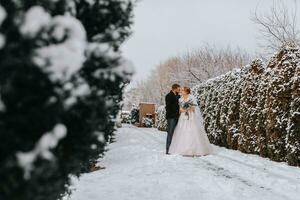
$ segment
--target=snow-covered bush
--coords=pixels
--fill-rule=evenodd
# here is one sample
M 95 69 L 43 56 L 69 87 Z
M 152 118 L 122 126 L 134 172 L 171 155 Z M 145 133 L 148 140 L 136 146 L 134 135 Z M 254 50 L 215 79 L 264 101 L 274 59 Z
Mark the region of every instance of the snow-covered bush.
M 135 105 L 133 105 L 130 113 L 130 120 L 132 124 L 138 123 L 139 121 L 139 107 Z
M 300 142 L 299 121 L 300 97 L 299 80 L 300 52 L 299 47 L 292 44 L 288 44 L 282 48 L 279 52 L 274 55 L 268 65 L 264 65 L 260 60 L 253 61 L 251 65 L 245 67 L 240 70 L 234 70 L 222 76 L 212 79 L 193 88 L 193 92 L 197 97 L 204 116 L 206 132 L 207 131 L 211 142 L 218 145 L 240 150 L 247 153 L 253 153 L 268 157 L 277 161 L 286 161 L 292 165 L 300 165 Z
M 244 75 L 248 69 L 248 67 L 244 67 L 243 69 L 234 70 L 214 79 L 210 79 L 205 83 L 200 84 L 192 89 L 193 94 L 198 98 L 198 102 L 202 111 L 205 123 L 205 127 L 209 133 L 209 139 L 214 143 L 226 147 L 230 146 L 235 149 L 237 149 L 238 137 L 240 133 L 238 128 L 240 125 L 240 119 L 238 114 L 241 95 L 242 82 Z
M 143 116 L 142 122 L 143 126 L 147 128 L 152 128 L 154 124 L 153 121 L 153 119 L 149 117 L 145 116 L 144 118 Z
M 259 99 L 264 95 L 260 93 L 261 88 L 259 87 L 261 83 L 261 76 L 264 71 L 264 67 L 261 60 L 254 60 L 250 66 L 249 72 L 245 75 L 242 86 L 241 90 L 240 109 L 239 113 L 240 119 L 240 132 L 242 133 L 239 138 L 239 145 L 238 147 L 240 151 L 252 153 L 257 153 L 261 152 L 260 145 L 258 141 L 262 139 L 261 137 L 266 134 L 260 133 L 261 129 L 258 129 L 257 125 L 259 124 L 259 114 L 263 110 L 257 107 Z
M 160 106 L 159 108 L 158 106 L 157 113 L 155 120 L 156 118 L 156 128 L 161 131 L 165 131 L 167 130 L 167 126 L 166 113 L 165 106 Z
M 67 192 L 71 174 L 78 176 L 83 172 L 87 172 L 104 151 L 105 144 L 110 141 L 114 130 L 114 119 L 118 112 L 124 87 L 129 80 L 133 72 L 129 62 L 123 59 L 120 54 L 119 47 L 130 34 L 130 30 L 132 11 L 132 1 L 117 0 L 111 1 L 95 0 L 91 1 L 81 0 L 1 0 L 0 15 L 0 141 L 0 199 L 48 200 L 59 199 Z
M 121 124 L 122 123 L 130 124 L 131 123 L 131 119 L 130 112 L 128 112 L 122 111 L 120 116 L 121 120 Z
M 299 165 L 300 155 L 300 66 L 298 61 L 298 64 L 296 68 L 294 76 L 290 79 L 292 90 L 291 98 L 289 117 L 288 116 L 287 135 L 286 139 L 287 141 L 287 150 L 286 148 L 287 154 L 287 160 L 290 164 L 295 165 Z
M 288 141 L 286 140 L 287 136 L 288 121 L 291 109 L 292 95 L 293 77 L 294 77 L 296 68 L 300 65 L 300 52 L 298 48 L 293 46 L 287 46 L 278 53 L 273 56 L 267 67 L 269 69 L 267 97 L 266 102 L 266 134 L 268 138 L 267 143 L 268 154 L 274 159 L 280 161 L 286 161 L 286 158 Z

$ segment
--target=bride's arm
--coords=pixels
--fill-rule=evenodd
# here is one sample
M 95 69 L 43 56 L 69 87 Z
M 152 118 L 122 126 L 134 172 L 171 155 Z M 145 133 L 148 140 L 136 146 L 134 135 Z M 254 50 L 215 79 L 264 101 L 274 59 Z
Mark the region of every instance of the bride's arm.
M 187 110 L 182 109 L 181 107 L 180 109 L 180 113 L 183 113 L 187 111 Z
M 195 107 L 194 106 L 192 107 L 186 111 L 190 112 L 195 112 Z

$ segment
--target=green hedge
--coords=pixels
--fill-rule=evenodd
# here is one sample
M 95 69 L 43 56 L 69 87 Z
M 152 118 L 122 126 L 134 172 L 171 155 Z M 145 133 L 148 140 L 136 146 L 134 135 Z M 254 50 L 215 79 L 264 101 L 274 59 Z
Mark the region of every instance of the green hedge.
M 240 69 L 234 70 L 222 76 L 212 79 L 193 88 L 193 93 L 197 98 L 201 107 L 205 122 L 205 127 L 211 142 L 218 145 L 248 153 L 258 154 L 276 161 L 284 161 L 292 165 L 300 166 L 300 83 L 300 54 L 299 47 L 290 43 L 281 49 L 271 59 L 266 66 L 261 60 L 255 60 L 251 64 Z

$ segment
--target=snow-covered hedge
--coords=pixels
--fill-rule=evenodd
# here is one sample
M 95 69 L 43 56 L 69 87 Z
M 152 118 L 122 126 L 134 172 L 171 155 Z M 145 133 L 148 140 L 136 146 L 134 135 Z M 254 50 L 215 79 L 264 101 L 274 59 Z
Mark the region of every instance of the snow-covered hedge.
M 129 36 L 132 14 L 132 0 L 114 0 L 108 1 L 94 0 L 1 0 L 0 5 L 0 151 L 0 200 L 49 200 L 60 199 L 67 190 L 70 183 L 70 175 L 78 176 L 84 172 L 88 172 L 90 168 L 104 151 L 105 144 L 110 141 L 114 130 L 114 119 L 118 112 L 124 87 L 132 75 L 132 68 L 127 66 L 130 64 L 121 57 L 119 48 L 123 41 Z
M 157 110 L 156 121 L 156 128 L 161 131 L 165 131 L 167 130 L 167 126 L 166 113 L 165 106 L 160 106 L 160 108 L 159 106 Z
M 300 52 L 299 47 L 290 44 L 285 46 L 271 58 L 270 62 L 266 65 L 259 60 L 255 60 L 249 66 L 229 72 L 219 77 L 212 79 L 193 88 L 193 92 L 197 97 L 202 110 L 205 122 L 205 127 L 207 131 L 211 142 L 218 145 L 233 149 L 237 149 L 247 153 L 254 153 L 271 159 L 277 161 L 285 161 L 292 165 L 300 165 L 300 59 Z

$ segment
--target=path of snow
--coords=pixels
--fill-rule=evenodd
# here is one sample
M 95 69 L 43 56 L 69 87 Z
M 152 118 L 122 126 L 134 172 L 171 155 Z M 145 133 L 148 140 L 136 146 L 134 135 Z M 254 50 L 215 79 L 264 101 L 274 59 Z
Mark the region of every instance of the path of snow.
M 284 200 L 300 200 L 300 169 L 288 166 L 283 163 L 278 163 L 253 155 L 248 155 L 214 146 L 216 153 L 207 157 L 195 158 L 190 158 L 178 156 L 168 156 L 164 154 L 166 133 L 152 129 L 144 129 L 126 126 L 117 131 L 117 142 L 109 146 L 109 150 L 104 159 L 101 160 L 100 165 L 106 167 L 106 169 L 83 175 L 79 180 L 74 180 L 73 193 L 71 197 L 65 197 L 66 200 L 153 200 Z

